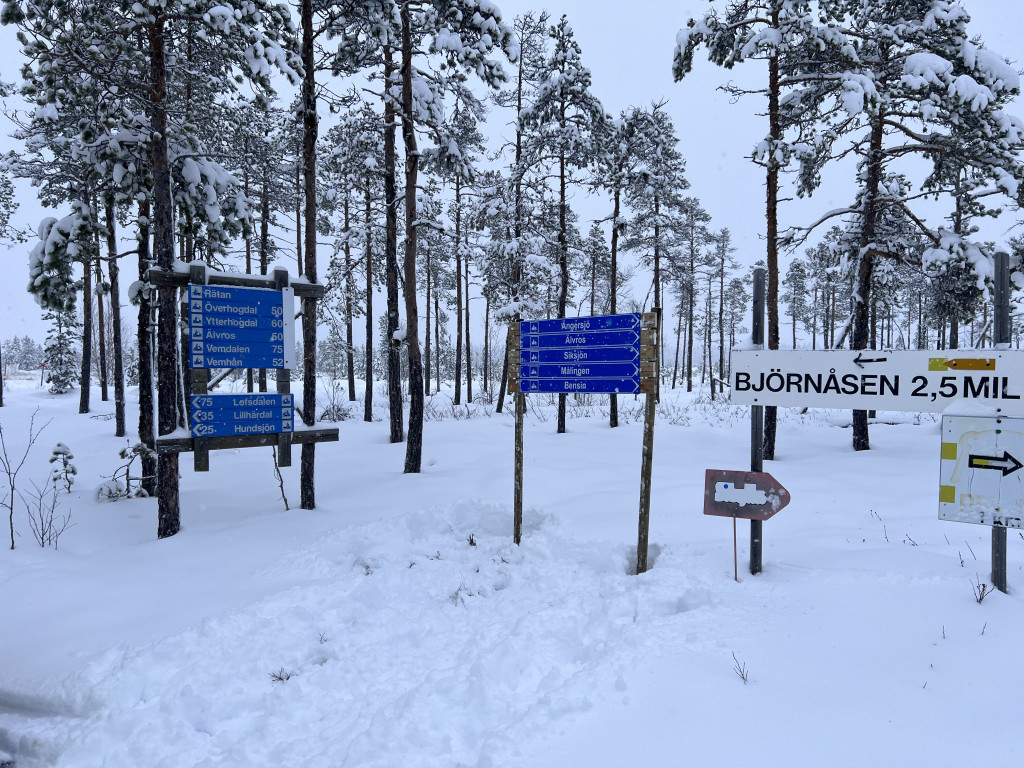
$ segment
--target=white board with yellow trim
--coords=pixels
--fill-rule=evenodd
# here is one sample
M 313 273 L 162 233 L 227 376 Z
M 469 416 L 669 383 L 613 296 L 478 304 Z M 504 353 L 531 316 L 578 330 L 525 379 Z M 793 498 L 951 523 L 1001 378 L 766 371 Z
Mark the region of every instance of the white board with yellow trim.
M 944 520 L 1024 529 L 1024 418 L 961 416 L 943 416 L 940 467 L 939 518 Z

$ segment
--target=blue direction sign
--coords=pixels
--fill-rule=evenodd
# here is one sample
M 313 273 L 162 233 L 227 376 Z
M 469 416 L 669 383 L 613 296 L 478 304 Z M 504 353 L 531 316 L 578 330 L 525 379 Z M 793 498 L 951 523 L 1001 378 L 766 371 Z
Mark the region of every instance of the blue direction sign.
M 563 379 L 520 378 L 520 390 L 525 393 L 533 392 L 542 393 L 611 393 L 630 394 L 638 392 L 640 387 L 639 376 L 629 378 L 605 379 L 591 378 Z
M 544 348 L 536 348 L 520 351 L 520 363 L 590 363 L 599 362 L 621 362 L 638 361 L 640 355 L 638 346 L 626 347 L 597 347 L 581 349 L 577 348 L 556 348 L 552 349 Z
M 580 332 L 551 334 L 525 334 L 521 336 L 521 348 L 525 350 L 548 348 L 584 348 L 613 346 L 618 347 L 638 346 L 640 338 L 639 331 L 633 330 L 614 330 L 612 331 Z
M 293 432 L 293 395 L 264 393 L 248 395 L 197 395 L 192 397 L 191 433 L 195 437 L 208 437 Z
M 284 304 L 281 291 L 263 288 L 252 288 L 190 284 L 188 293 L 190 312 L 218 314 L 268 315 L 281 317 L 284 313 Z
M 248 330 L 258 333 L 269 334 L 275 332 L 282 333 L 287 325 L 287 319 L 283 317 L 228 315 L 190 313 L 190 328 L 201 328 L 215 330 Z
M 277 329 L 253 328 L 230 328 L 224 329 L 198 325 L 190 328 L 190 341 L 196 341 L 231 343 L 284 344 L 284 334 L 283 327 Z
M 521 334 L 550 334 L 569 333 L 604 330 L 639 330 L 641 326 L 641 316 L 638 312 L 629 314 L 543 320 L 525 321 L 521 323 Z
M 204 354 L 190 353 L 191 367 L 198 369 L 231 368 L 278 369 L 295 367 L 288 364 L 289 358 L 284 354 L 234 353 L 217 353 L 204 351 Z
M 520 378 L 558 378 L 581 377 L 606 378 L 618 378 L 622 377 L 633 378 L 639 376 L 639 366 L 635 363 L 598 363 L 594 364 L 569 363 L 565 364 L 524 364 L 520 366 Z
M 638 312 L 634 314 L 527 321 L 520 323 L 520 391 L 544 393 L 634 393 L 640 390 L 640 332 L 642 317 Z
M 296 364 L 293 315 L 294 293 L 290 287 L 280 290 L 189 284 L 190 361 L 193 368 L 294 368 Z

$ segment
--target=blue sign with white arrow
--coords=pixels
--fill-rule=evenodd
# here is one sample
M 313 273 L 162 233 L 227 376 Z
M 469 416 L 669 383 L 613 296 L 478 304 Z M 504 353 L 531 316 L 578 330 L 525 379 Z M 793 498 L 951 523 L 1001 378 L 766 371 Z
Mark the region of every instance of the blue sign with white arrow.
M 524 364 L 520 366 L 520 378 L 567 378 L 578 377 L 601 378 L 619 378 L 624 377 L 633 378 L 639 376 L 640 370 L 636 363 L 609 363 L 583 364 L 572 363 L 568 364 Z
M 634 314 L 527 321 L 520 323 L 520 350 L 519 383 L 521 392 L 560 393 L 634 393 L 640 391 L 640 333 L 642 317 L 638 312 Z
M 520 391 L 524 393 L 599 393 L 608 394 L 612 393 L 631 394 L 638 392 L 640 387 L 640 382 L 638 377 L 630 378 L 608 379 L 587 378 L 563 379 L 521 378 L 520 383 Z
M 562 348 L 547 349 L 539 348 L 520 351 L 520 360 L 521 364 L 534 363 L 581 363 L 622 362 L 638 361 L 640 356 L 639 349 L 636 345 L 626 347 L 601 347 L 584 349 L 574 348 L 570 349 Z
M 248 395 L 192 395 L 191 433 L 195 437 L 209 437 L 293 432 L 293 394 L 260 393 Z
M 641 316 L 638 312 L 629 314 L 543 320 L 525 321 L 520 324 L 520 334 L 552 334 L 607 330 L 639 330 L 641 326 Z
M 639 332 L 634 330 L 584 332 L 549 334 L 528 334 L 521 336 L 521 345 L 523 350 L 534 349 L 607 347 L 605 346 L 623 347 L 638 346 L 640 339 Z

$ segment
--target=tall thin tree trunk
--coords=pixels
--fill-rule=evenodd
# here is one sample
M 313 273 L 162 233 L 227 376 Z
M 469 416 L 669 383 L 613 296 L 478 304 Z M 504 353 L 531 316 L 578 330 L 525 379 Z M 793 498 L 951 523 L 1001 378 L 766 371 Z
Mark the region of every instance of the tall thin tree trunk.
M 424 349 L 424 395 L 430 395 L 431 345 L 431 336 L 430 332 L 431 324 L 431 252 L 428 246 L 426 253 L 425 288 L 425 319 L 424 334 L 425 338 Z M 438 325 L 436 315 L 434 321 Z
M 434 325 L 435 345 L 435 361 L 436 383 L 436 389 L 439 393 L 442 385 L 441 366 L 440 343 L 440 324 L 437 319 L 439 316 L 439 302 L 438 293 L 435 289 L 434 294 L 434 311 L 435 321 Z M 429 375 L 429 368 L 426 375 Z
M 880 111 L 872 122 L 864 190 L 864 206 L 859 246 L 861 255 L 857 270 L 853 330 L 851 341 L 851 350 L 866 350 L 869 340 L 870 323 L 869 310 L 872 303 L 871 285 L 875 255 L 870 249 L 874 241 L 878 211 L 878 196 L 882 174 L 882 145 L 884 133 L 884 113 Z M 853 410 L 853 449 L 857 451 L 870 449 L 867 410 Z
M 297 270 L 299 276 L 304 275 L 304 266 L 303 261 L 304 255 L 302 231 L 303 227 L 302 222 L 303 213 L 302 198 L 302 182 L 304 137 L 298 141 L 296 149 L 296 162 L 294 183 L 295 191 L 296 250 Z
M 356 397 L 354 363 L 354 325 L 352 299 L 354 291 L 354 280 L 350 241 L 346 236 L 344 253 L 345 257 L 345 313 L 346 335 L 346 361 L 349 401 L 355 403 Z M 345 203 L 345 229 L 347 234 L 349 230 L 350 201 L 348 194 L 346 194 Z
M 654 307 L 659 310 L 662 305 L 661 280 L 661 242 L 660 211 L 661 201 L 659 196 L 655 194 L 654 201 L 653 256 Z M 660 346 L 659 360 L 664 358 L 665 341 L 660 325 L 662 321 L 660 312 L 659 315 L 658 342 Z M 659 365 L 658 376 L 655 381 L 655 399 L 660 402 L 661 371 Z
M 686 368 L 687 392 L 692 392 L 693 351 L 694 341 L 694 320 L 696 284 L 695 263 L 695 254 L 691 243 L 689 265 L 689 280 L 687 300 L 687 323 Z
M 463 339 L 463 322 L 462 307 L 463 303 L 461 225 L 461 179 L 456 176 L 454 188 L 455 200 L 455 222 L 454 241 L 455 247 L 456 321 L 454 395 L 453 402 L 457 405 L 461 403 Z
M 483 362 L 483 382 L 484 392 L 489 395 L 491 391 L 490 382 L 490 298 L 489 294 L 485 294 L 484 298 L 485 302 L 485 324 L 484 339 Z
M 675 390 L 676 386 L 679 363 L 682 326 L 683 314 L 680 310 L 678 314 L 678 318 L 676 336 L 676 344 L 672 378 L 671 389 Z
M 767 284 L 766 290 L 767 330 L 767 348 L 778 351 L 780 338 L 779 303 L 778 222 L 778 195 L 780 167 L 773 154 L 768 162 L 766 184 L 766 247 Z M 778 53 L 768 59 L 769 73 L 768 98 L 769 135 L 773 144 L 783 140 L 779 98 L 780 90 Z M 777 429 L 777 406 L 765 406 L 764 411 L 763 460 L 774 460 Z M 780 23 L 779 5 L 772 7 L 771 27 L 778 30 Z
M 564 151 L 560 151 L 559 158 L 558 255 L 559 279 L 558 304 L 558 317 L 566 317 L 569 278 L 568 259 L 567 224 L 567 179 L 566 160 Z M 563 392 L 558 395 L 557 428 L 557 433 L 561 434 L 566 432 L 566 415 L 567 395 Z M 565 111 L 563 106 L 561 124 L 565 125 Z
M 151 158 L 153 181 L 153 212 L 154 254 L 157 267 L 169 273 L 173 269 L 174 253 L 173 215 L 171 192 L 171 175 L 168 152 L 167 131 L 168 126 L 166 106 L 167 97 L 166 78 L 167 71 L 163 20 L 149 26 L 150 74 L 150 115 L 152 135 Z M 178 386 L 177 335 L 177 315 L 178 289 L 169 285 L 158 290 L 157 356 L 157 379 L 158 399 L 157 434 L 161 436 L 176 431 L 178 420 L 177 390 Z M 157 464 L 158 486 L 158 538 L 175 535 L 180 529 L 180 515 L 178 493 L 178 454 L 159 454 Z
M 245 267 L 246 274 L 252 274 L 253 263 L 252 260 L 252 245 L 250 233 L 246 232 L 244 239 Z M 246 381 L 246 392 L 251 393 L 255 390 L 254 371 L 252 368 L 247 368 L 245 373 Z M 243 169 L 243 192 L 247 200 L 250 196 L 250 184 L 249 169 L 247 165 Z M 243 151 L 246 157 L 250 155 L 249 145 L 249 137 L 246 135 L 243 142 Z
M 366 286 L 365 294 L 366 320 L 365 368 L 364 375 L 364 422 L 372 422 L 373 385 L 374 381 L 373 360 L 374 337 L 373 328 L 374 321 L 373 312 L 373 270 L 371 234 L 372 213 L 371 182 L 369 176 L 366 181 L 365 196 L 365 216 L 366 244 L 365 248 Z
M 108 402 L 108 370 L 106 348 L 106 339 L 105 314 L 103 296 L 103 292 L 97 290 L 97 349 L 99 356 L 99 373 L 102 402 Z M 98 289 L 103 283 L 102 262 L 99 255 L 98 231 L 97 234 L 96 282 Z
M 394 336 L 399 326 L 398 272 L 397 251 L 397 208 L 396 187 L 395 106 L 391 96 L 387 91 L 391 88 L 395 73 L 392 48 L 385 46 L 384 57 L 384 70 L 386 87 L 384 98 L 384 159 L 385 163 L 384 186 L 386 226 L 385 247 L 387 315 L 387 364 L 390 443 L 402 442 L 404 436 L 401 379 L 400 348 L 395 342 Z
M 620 202 L 621 198 L 621 190 L 616 187 L 613 198 L 613 209 L 611 239 L 610 268 L 610 314 L 617 314 L 617 262 L 620 226 L 619 219 L 621 212 Z M 618 411 L 617 394 L 613 393 L 609 395 L 609 428 L 614 428 L 618 426 Z
M 259 248 L 260 274 L 266 276 L 268 272 L 270 255 L 269 251 L 270 245 L 269 233 L 270 213 L 269 171 L 264 169 L 260 211 L 260 233 Z M 257 385 L 260 392 L 267 392 L 267 377 L 265 367 L 258 370 Z
M 115 436 L 122 437 L 126 435 L 125 401 L 125 388 L 123 364 L 123 344 L 121 332 L 121 316 L 119 278 L 119 269 L 117 253 L 116 221 L 113 198 L 107 195 L 105 206 L 106 245 L 109 264 L 111 321 L 112 325 L 112 345 L 115 417 Z
M 301 89 L 303 125 L 303 146 L 302 157 L 305 237 L 303 258 L 305 277 L 311 282 L 317 282 L 316 248 L 317 244 L 316 216 L 317 212 L 316 187 L 316 147 L 318 127 L 314 56 L 312 9 L 313 0 L 302 0 L 301 9 L 302 42 L 301 51 L 304 73 Z M 303 359 L 303 417 L 307 427 L 315 424 L 317 387 L 316 372 L 317 340 L 317 300 L 311 297 L 302 299 Z M 315 508 L 315 443 L 304 443 L 301 450 L 300 467 L 300 507 L 309 511 Z
M 83 282 L 82 286 L 83 296 L 82 308 L 83 314 L 82 349 L 79 414 L 85 414 L 90 412 L 91 368 L 92 362 L 93 304 L 93 268 L 92 259 L 87 259 L 83 264 Z
M 405 229 L 404 286 L 407 332 L 406 339 L 409 365 L 410 413 L 404 473 L 419 473 L 421 469 L 424 408 L 422 359 L 420 350 L 416 285 L 417 230 L 416 225 L 417 212 L 416 208 L 419 156 L 413 120 L 412 69 L 413 49 L 410 6 L 404 3 L 401 8 L 402 82 L 402 129 L 405 151 L 405 208 L 406 224 Z
M 151 205 L 148 199 L 138 203 L 137 242 L 139 278 L 144 287 L 139 293 L 139 309 L 137 329 L 138 362 L 139 438 L 149 450 L 141 456 L 142 487 L 149 496 L 155 496 L 157 492 L 157 465 L 155 450 L 155 397 L 153 369 L 154 360 L 153 339 L 154 324 L 152 299 L 154 290 L 148 280 L 148 271 L 151 266 L 150 233 Z
M 469 263 L 468 253 L 469 253 L 468 231 L 465 235 L 466 257 L 464 260 L 465 282 L 465 293 L 464 297 L 465 315 L 465 336 L 466 350 L 465 354 L 466 368 L 466 381 L 467 403 L 471 403 L 473 399 L 472 386 L 473 382 L 472 369 L 471 339 L 470 328 L 470 303 L 469 288 L 470 284 Z

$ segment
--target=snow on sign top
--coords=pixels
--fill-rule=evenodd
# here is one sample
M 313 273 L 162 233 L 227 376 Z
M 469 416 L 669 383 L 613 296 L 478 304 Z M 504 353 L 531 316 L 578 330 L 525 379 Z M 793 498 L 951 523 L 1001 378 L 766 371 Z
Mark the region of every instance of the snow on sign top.
M 943 412 L 950 406 L 967 403 L 991 405 L 997 408 L 1019 405 L 1024 397 L 1024 352 L 1008 350 L 952 350 L 938 351 L 848 350 L 802 351 L 734 350 L 731 401 L 738 404 L 801 407 L 841 408 L 921 412 Z

